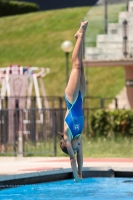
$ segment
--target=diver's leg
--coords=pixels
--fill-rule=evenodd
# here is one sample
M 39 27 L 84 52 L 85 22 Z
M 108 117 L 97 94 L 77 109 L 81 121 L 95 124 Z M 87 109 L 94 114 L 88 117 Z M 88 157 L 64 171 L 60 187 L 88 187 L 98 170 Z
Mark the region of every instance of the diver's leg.
M 68 99 L 70 102 L 74 102 L 78 95 L 78 94 L 80 87 L 81 76 L 82 64 L 82 56 L 81 51 L 83 42 L 83 38 L 87 27 L 88 23 L 86 20 L 85 22 L 81 22 L 81 25 L 79 29 L 75 35 L 76 39 L 76 43 L 73 51 L 72 58 L 72 69 L 69 80 L 67 86 L 65 90 L 65 94 Z
M 81 71 L 80 84 L 79 89 L 80 87 L 79 91 L 80 90 L 82 98 L 84 98 L 86 91 L 86 83 L 84 71 L 83 61 L 81 64 Z M 83 59 L 83 47 L 84 43 L 83 45 L 84 39 L 83 37 L 81 50 L 82 61 Z

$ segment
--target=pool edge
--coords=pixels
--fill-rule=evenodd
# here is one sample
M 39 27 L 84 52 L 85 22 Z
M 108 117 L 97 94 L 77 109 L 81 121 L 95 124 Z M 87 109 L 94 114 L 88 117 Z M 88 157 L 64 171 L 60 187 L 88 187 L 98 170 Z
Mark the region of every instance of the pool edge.
M 0 189 L 17 185 L 22 185 L 31 184 L 47 182 L 56 181 L 67 179 L 72 179 L 73 177 L 72 171 L 71 168 L 63 169 L 62 167 L 61 169 L 45 171 L 41 171 L 33 172 L 29 173 L 17 174 L 4 175 L 0 176 Z M 131 168 L 117 168 L 113 169 L 109 167 L 84 167 L 83 170 L 83 176 L 84 178 L 95 177 L 129 177 L 127 178 L 133 177 L 133 169 Z

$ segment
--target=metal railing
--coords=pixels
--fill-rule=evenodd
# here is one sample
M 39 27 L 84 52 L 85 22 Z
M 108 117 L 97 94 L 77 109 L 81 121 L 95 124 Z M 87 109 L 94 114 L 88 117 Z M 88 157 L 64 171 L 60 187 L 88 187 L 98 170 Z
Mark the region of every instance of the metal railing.
M 51 155 L 56 156 L 57 152 L 57 140 L 56 131 L 63 132 L 64 119 L 66 111 L 66 107 L 65 102 L 63 97 L 51 97 L 47 98 L 49 107 L 50 108 L 44 108 L 44 101 L 46 98 L 42 98 L 43 105 L 42 109 L 36 108 L 36 98 L 31 96 L 31 101 L 32 101 L 30 109 L 24 108 L 19 108 L 19 105 L 21 105 L 21 97 L 17 101 L 17 105 L 14 109 L 8 108 L 8 103 L 11 99 L 11 98 L 7 98 L 3 100 L 2 108 L 0 111 L 0 146 L 1 148 L 0 155 L 27 156 L 36 155 Z M 110 98 L 92 97 L 85 97 L 83 106 L 84 108 L 85 121 L 84 132 L 89 129 L 89 114 L 90 110 L 105 108 L 106 103 Z M 97 106 L 92 106 L 88 103 L 92 100 L 94 103 L 94 100 L 97 101 Z M 115 98 L 115 108 L 119 107 Z M 16 100 L 16 98 L 12 98 L 14 103 Z
M 59 114 L 59 110 L 58 112 L 54 109 L 41 109 L 41 110 L 34 108 L 36 109 L 8 109 L 0 110 L 0 142 L 2 149 L 3 153 L 16 156 L 33 155 L 40 154 L 56 155 L 56 137 L 55 133 L 56 127 L 56 123 L 60 123 L 59 120 L 57 122 L 56 118 L 56 112 L 58 116 Z

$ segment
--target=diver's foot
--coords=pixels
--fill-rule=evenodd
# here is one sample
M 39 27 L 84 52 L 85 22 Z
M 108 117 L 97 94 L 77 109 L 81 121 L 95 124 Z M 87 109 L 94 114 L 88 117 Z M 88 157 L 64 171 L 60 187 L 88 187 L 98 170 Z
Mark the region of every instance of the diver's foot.
M 82 21 L 79 29 L 75 35 L 74 37 L 77 39 L 77 38 L 81 36 L 82 37 L 84 35 L 88 25 L 88 21 L 84 21 L 83 23 Z

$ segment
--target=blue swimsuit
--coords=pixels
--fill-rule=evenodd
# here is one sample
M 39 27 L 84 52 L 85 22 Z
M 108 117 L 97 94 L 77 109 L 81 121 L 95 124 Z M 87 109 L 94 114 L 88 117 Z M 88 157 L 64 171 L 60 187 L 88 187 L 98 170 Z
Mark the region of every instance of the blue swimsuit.
M 84 119 L 82 105 L 83 102 L 80 91 L 78 95 L 78 96 L 75 102 L 74 103 L 70 103 L 65 96 L 66 105 L 68 110 L 67 116 L 65 117 L 65 121 L 72 135 L 72 138 L 80 136 L 82 132 L 84 124 Z

